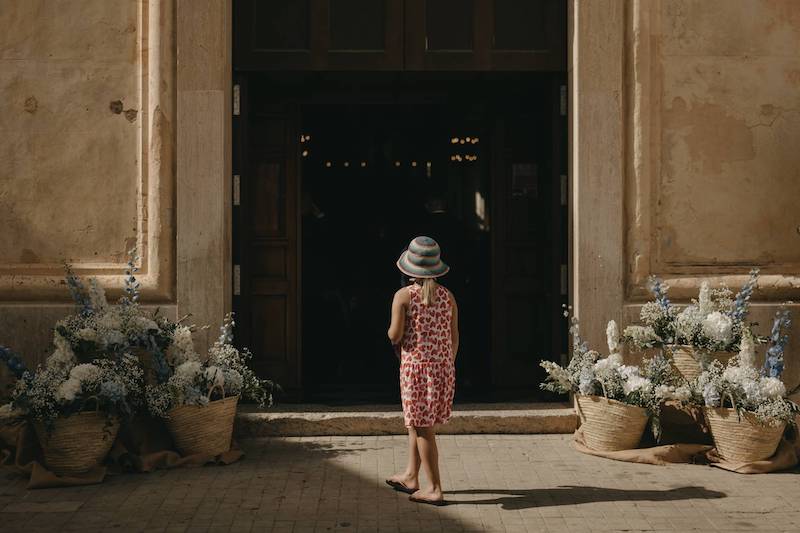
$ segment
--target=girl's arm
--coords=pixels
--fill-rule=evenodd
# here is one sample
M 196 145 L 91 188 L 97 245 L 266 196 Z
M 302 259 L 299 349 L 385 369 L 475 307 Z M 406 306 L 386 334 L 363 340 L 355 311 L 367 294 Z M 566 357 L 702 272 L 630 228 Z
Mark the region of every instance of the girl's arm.
M 399 344 L 402 340 L 405 324 L 406 307 L 408 302 L 408 290 L 404 288 L 397 291 L 394 296 L 391 308 L 391 322 L 388 331 L 388 337 L 393 345 Z
M 459 348 L 459 339 L 458 316 L 458 307 L 454 297 L 451 292 L 449 295 L 451 301 L 453 312 L 452 311 L 451 330 L 452 347 L 453 355 L 454 362 Z

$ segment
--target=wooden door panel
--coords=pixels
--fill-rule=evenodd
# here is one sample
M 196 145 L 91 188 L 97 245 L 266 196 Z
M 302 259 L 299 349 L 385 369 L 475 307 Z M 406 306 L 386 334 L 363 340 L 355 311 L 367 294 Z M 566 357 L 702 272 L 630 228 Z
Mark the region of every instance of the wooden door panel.
M 237 340 L 251 349 L 254 355 L 253 364 L 259 375 L 275 380 L 285 389 L 290 397 L 300 393 L 300 369 L 298 331 L 298 312 L 297 155 L 297 113 L 289 107 L 257 105 L 249 91 L 246 77 L 240 77 L 241 114 L 234 122 L 234 131 L 240 145 L 234 158 L 234 172 L 239 174 L 241 183 L 240 202 L 234 217 L 235 261 L 240 270 L 240 294 L 234 297 L 234 304 L 240 319 L 240 330 Z
M 236 0 L 234 15 L 234 52 L 237 70 L 403 70 L 403 0 Z
M 566 69 L 566 0 L 405 0 L 405 21 L 404 42 L 406 70 L 466 70 L 557 71 Z

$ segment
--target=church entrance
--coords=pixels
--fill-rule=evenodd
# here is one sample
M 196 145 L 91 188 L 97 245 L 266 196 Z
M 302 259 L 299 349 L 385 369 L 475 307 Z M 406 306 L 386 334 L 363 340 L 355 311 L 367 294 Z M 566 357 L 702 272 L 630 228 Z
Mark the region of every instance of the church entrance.
M 480 51 L 488 42 L 450 33 L 457 25 L 436 25 L 442 3 L 427 3 L 428 26 L 408 25 L 422 16 L 414 2 L 397 12 L 398 1 L 364 3 L 384 5 L 384 52 L 356 53 L 357 41 L 337 51 L 322 47 L 299 54 L 300 43 L 261 42 L 265 37 L 251 29 L 274 21 L 255 11 L 243 31 L 236 30 L 234 149 L 234 308 L 238 315 L 238 341 L 252 348 L 257 371 L 281 383 L 286 392 L 283 399 L 331 403 L 390 402 L 398 400 L 397 361 L 386 337 L 391 297 L 403 282 L 393 263 L 415 235 L 429 235 L 439 241 L 451 271 L 441 282 L 453 291 L 460 305 L 461 348 L 457 362 L 457 401 L 539 400 L 540 359 L 560 359 L 566 352 L 566 328 L 560 306 L 567 301 L 566 78 L 553 43 L 559 34 L 549 26 L 536 42 L 517 41 L 514 47 L 552 47 L 551 53 Z M 289 22 L 269 27 L 273 33 L 305 19 L 292 11 L 303 3 L 286 3 Z M 555 2 L 542 2 L 547 8 L 525 16 L 556 16 Z M 470 11 L 476 39 L 487 22 Z M 420 31 L 442 35 L 418 47 Z M 328 30 L 346 19 L 329 12 Z M 240 2 L 236 12 L 240 22 L 250 3 Z M 306 35 L 303 46 L 318 46 L 320 42 Z M 390 22 L 404 16 L 400 27 Z

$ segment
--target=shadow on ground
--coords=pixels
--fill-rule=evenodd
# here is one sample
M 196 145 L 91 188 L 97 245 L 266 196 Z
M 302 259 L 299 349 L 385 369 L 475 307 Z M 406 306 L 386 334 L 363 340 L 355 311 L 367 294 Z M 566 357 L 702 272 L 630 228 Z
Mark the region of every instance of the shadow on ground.
M 476 489 L 448 491 L 448 495 L 503 495 L 499 497 L 475 500 L 451 501 L 452 504 L 482 505 L 501 505 L 504 510 L 518 510 L 531 508 L 615 501 L 652 501 L 656 502 L 697 499 L 710 499 L 725 498 L 727 494 L 702 487 L 689 486 L 661 491 L 655 490 L 638 490 L 616 489 L 587 486 L 561 486 L 556 488 L 538 489 L 520 489 L 480 490 Z

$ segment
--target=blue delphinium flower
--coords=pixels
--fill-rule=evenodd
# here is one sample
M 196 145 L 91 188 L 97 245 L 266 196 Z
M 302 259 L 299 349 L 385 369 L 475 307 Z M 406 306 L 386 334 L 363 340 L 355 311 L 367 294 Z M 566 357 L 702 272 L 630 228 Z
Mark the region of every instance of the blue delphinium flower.
M 3 361 L 16 378 L 20 379 L 27 370 L 20 357 L 8 348 L 4 346 L 0 345 L 0 360 Z
M 136 249 L 134 248 L 128 252 L 129 254 L 129 258 L 125 272 L 124 287 L 125 296 L 121 300 L 122 305 L 129 305 L 138 302 L 139 298 L 139 292 L 140 284 L 135 277 L 135 273 L 139 270 L 135 263 L 140 259 L 136 254 Z
M 784 367 L 784 359 L 783 354 L 789 340 L 788 332 L 791 325 L 791 312 L 784 308 L 777 310 L 770 335 L 770 345 L 766 353 L 764 368 L 763 373 L 770 377 L 780 377 Z
M 738 293 L 735 298 L 731 316 L 735 322 L 742 322 L 745 318 L 749 310 L 749 305 L 754 289 L 756 288 L 759 275 L 759 269 L 755 268 L 750 271 L 750 274 L 748 280 Z
M 651 275 L 648 279 L 648 288 L 654 296 L 656 301 L 662 309 L 669 310 L 671 303 L 667 295 L 668 287 L 661 279 L 654 275 Z

